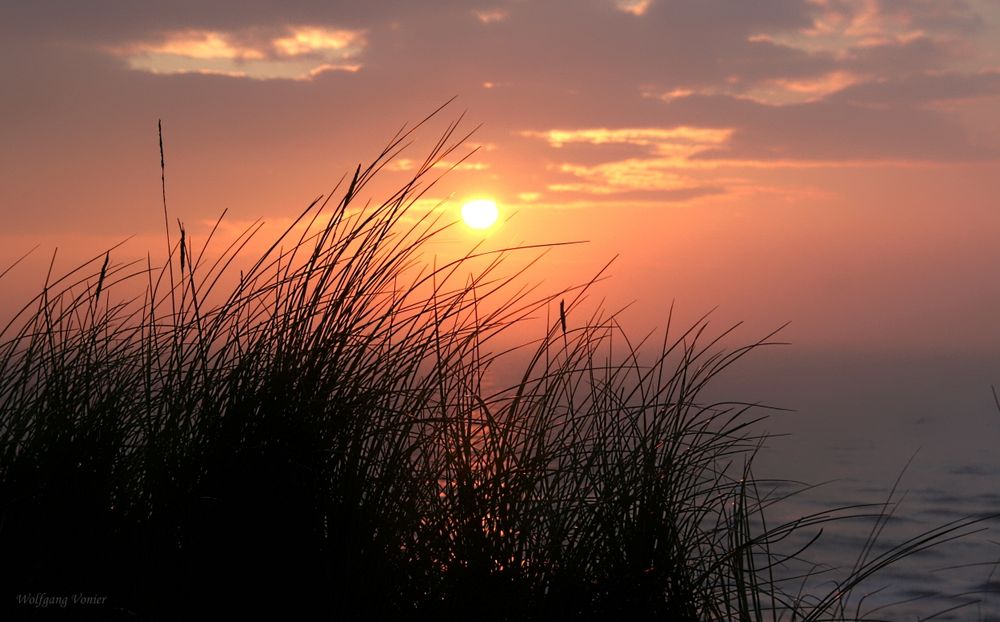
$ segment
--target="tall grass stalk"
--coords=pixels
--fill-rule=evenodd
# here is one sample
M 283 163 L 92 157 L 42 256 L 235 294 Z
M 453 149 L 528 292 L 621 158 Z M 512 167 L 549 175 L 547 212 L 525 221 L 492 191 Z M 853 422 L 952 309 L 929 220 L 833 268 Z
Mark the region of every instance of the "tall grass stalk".
M 488 253 L 476 247 L 456 261 L 427 265 L 420 251 L 450 225 L 412 207 L 434 183 L 431 170 L 465 140 L 450 126 L 408 183 L 378 205 L 357 207 L 358 196 L 411 139 L 413 129 L 402 131 L 369 166 L 359 168 L 332 193 L 317 199 L 243 272 L 232 274 L 260 226 L 253 225 L 210 260 L 215 229 L 197 250 L 179 222 L 165 263 L 119 263 L 108 250 L 62 277 L 53 277 L 0 333 L 0 556 L 6 609 L 15 593 L 95 593 L 109 596 L 107 615 L 172 618 L 257 611 L 322 612 L 333 618 L 741 620 L 847 618 L 844 596 L 852 586 L 898 557 L 969 530 L 971 520 L 954 523 L 862 563 L 827 595 L 808 600 L 773 573 L 783 560 L 771 547 L 790 534 L 835 519 L 821 513 L 784 525 L 770 525 L 750 464 L 764 437 L 756 429 L 762 412 L 749 403 L 704 403 L 703 388 L 772 337 L 726 352 L 704 318 L 682 331 L 669 326 L 658 344 L 631 342 L 614 314 L 583 311 L 594 281 L 545 296 L 521 284 L 535 258 L 527 247 Z M 549 316 L 545 334 L 513 356 L 497 339 L 527 318 Z M 513 385 L 491 390 L 490 373 L 520 363 Z M 141 296 L 123 295 L 139 284 Z M 546 314 L 559 302 L 559 318 Z

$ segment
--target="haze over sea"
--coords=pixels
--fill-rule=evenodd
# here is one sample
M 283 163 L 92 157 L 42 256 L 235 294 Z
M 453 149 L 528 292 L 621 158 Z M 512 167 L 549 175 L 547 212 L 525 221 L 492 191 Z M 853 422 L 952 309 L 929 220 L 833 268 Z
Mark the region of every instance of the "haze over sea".
M 841 506 L 886 502 L 897 479 L 902 473 L 895 497 L 900 503 L 883 535 L 887 544 L 967 515 L 1000 514 L 1000 497 L 996 483 L 1000 473 L 1000 415 L 988 386 L 1000 371 L 995 357 L 892 355 L 875 353 L 865 356 L 824 353 L 820 356 L 773 351 L 743 368 L 746 373 L 733 383 L 771 403 L 797 408 L 799 412 L 775 414 L 767 428 L 790 436 L 774 439 L 758 458 L 757 473 L 760 477 L 790 478 L 814 484 L 829 483 L 786 500 L 770 520 L 788 519 Z M 944 597 L 978 590 L 997 591 L 998 584 L 992 564 L 1000 560 L 996 519 L 988 521 L 989 531 L 943 546 L 890 568 L 858 593 L 885 590 L 867 599 L 866 606 L 921 598 L 882 613 L 890 619 L 914 619 L 974 598 L 985 602 L 959 610 L 939 619 L 994 619 L 1000 610 L 996 594 L 970 594 L 964 600 Z M 851 568 L 872 528 L 871 521 L 856 521 L 829 525 L 807 556 L 810 560 Z M 965 564 L 978 564 L 967 568 L 952 568 Z

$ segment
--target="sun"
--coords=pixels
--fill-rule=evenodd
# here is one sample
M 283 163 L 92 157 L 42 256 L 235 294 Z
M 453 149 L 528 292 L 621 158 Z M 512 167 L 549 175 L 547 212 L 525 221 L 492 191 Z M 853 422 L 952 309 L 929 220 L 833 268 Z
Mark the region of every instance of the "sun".
M 461 209 L 461 216 L 466 225 L 474 229 L 486 229 L 492 226 L 496 221 L 499 214 L 497 206 L 494 201 L 486 199 L 480 199 L 466 202 Z

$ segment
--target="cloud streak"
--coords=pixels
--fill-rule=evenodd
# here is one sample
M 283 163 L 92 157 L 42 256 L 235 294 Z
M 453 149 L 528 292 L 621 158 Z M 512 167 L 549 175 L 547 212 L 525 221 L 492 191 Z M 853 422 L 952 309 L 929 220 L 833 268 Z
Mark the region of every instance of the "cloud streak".
M 333 29 L 311 26 L 288 27 L 282 33 L 232 32 L 187 29 L 164 33 L 159 39 L 136 41 L 108 48 L 111 53 L 124 60 L 131 69 L 156 74 L 182 74 L 187 73 L 210 74 L 266 80 L 273 79 L 307 80 L 327 71 L 357 71 L 362 67 L 359 58 L 366 45 L 365 34 L 362 30 Z

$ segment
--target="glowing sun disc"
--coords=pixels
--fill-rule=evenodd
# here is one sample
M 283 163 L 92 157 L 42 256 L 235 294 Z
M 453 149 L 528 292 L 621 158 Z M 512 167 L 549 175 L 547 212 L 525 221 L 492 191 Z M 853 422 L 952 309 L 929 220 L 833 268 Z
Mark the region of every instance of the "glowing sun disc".
M 464 204 L 461 209 L 461 216 L 466 225 L 474 229 L 484 229 L 488 228 L 494 224 L 498 217 L 498 210 L 494 201 L 483 199 L 470 201 Z

